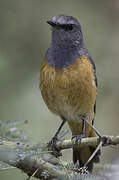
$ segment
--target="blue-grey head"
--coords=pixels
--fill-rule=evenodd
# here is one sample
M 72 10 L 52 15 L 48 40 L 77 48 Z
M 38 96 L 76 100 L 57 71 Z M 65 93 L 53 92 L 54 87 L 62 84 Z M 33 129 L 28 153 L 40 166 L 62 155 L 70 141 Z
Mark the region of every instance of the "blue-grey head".
M 82 32 L 81 30 L 81 26 L 79 22 L 78 22 L 76 18 L 72 17 L 73 16 L 64 15 L 60 14 L 62 15 L 57 15 L 55 16 L 51 19 L 46 22 L 51 25 L 52 33 L 52 41 L 56 43 L 56 44 L 63 43 L 63 44 L 67 43 L 76 44 L 74 43 L 78 44 L 81 44 L 83 40 Z
M 83 42 L 83 38 L 80 24 L 77 20 L 77 19 L 71 16 L 60 14 L 62 15 L 57 15 L 55 16 L 51 19 L 46 22 L 51 25 L 52 34 L 52 38 L 49 49 L 48 50 L 45 57 L 48 63 L 53 66 L 61 68 L 61 67 L 65 67 L 70 64 L 72 64 L 76 58 L 81 56 L 82 55 L 88 55 L 88 53 Z

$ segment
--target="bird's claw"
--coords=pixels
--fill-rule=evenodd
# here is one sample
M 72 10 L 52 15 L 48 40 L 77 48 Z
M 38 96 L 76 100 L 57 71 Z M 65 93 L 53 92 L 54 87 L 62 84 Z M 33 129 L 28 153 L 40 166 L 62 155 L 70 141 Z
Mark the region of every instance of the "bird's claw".
M 79 135 L 76 135 L 72 136 L 72 141 L 74 138 L 74 145 L 78 145 L 76 144 L 80 141 L 81 143 L 81 139 L 84 138 L 84 134 L 83 133 Z
M 58 139 L 55 135 L 50 142 L 49 141 L 47 148 L 48 146 L 49 151 L 51 149 L 52 150 L 52 154 L 56 157 L 62 156 L 62 153 L 56 149 L 56 143 L 58 140 Z

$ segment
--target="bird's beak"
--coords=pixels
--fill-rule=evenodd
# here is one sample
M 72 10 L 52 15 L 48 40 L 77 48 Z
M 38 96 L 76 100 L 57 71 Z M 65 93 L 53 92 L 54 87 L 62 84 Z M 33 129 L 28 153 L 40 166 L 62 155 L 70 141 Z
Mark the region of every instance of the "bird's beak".
M 57 25 L 56 22 L 55 22 L 52 20 L 48 20 L 47 23 L 52 26 L 56 26 Z

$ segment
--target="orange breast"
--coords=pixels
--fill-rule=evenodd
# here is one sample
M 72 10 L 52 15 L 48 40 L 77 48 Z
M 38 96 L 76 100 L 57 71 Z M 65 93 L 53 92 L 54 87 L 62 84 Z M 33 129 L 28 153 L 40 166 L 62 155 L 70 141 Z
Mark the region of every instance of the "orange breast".
M 53 67 L 52 67 L 44 60 L 42 63 L 40 71 L 40 87 L 42 96 L 45 102 L 48 107 L 52 112 L 64 117 L 68 120 L 74 120 L 78 121 L 80 116 L 80 115 L 87 114 L 88 114 L 94 111 L 93 110 L 96 98 L 96 87 L 94 81 L 94 76 L 92 66 L 88 60 L 87 57 L 81 56 L 82 57 L 76 59 L 74 64 L 68 66 L 64 68 L 60 69 Z

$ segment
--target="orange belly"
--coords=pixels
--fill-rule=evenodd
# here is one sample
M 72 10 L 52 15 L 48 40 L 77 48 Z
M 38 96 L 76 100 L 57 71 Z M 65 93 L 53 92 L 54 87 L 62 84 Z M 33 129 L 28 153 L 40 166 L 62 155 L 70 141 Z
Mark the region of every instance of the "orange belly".
M 92 116 L 95 102 L 96 98 L 96 88 L 94 80 L 94 76 L 92 66 L 86 57 L 83 56 L 75 60 L 75 63 L 64 68 L 60 69 L 53 67 L 52 67 L 44 60 L 41 66 L 40 75 L 40 87 L 42 96 L 46 104 L 51 111 L 56 114 L 62 117 L 63 117 L 69 121 L 74 121 L 78 122 L 82 119 L 80 118 L 82 115 L 86 115 L 87 119 L 91 121 L 92 121 L 93 117 Z

